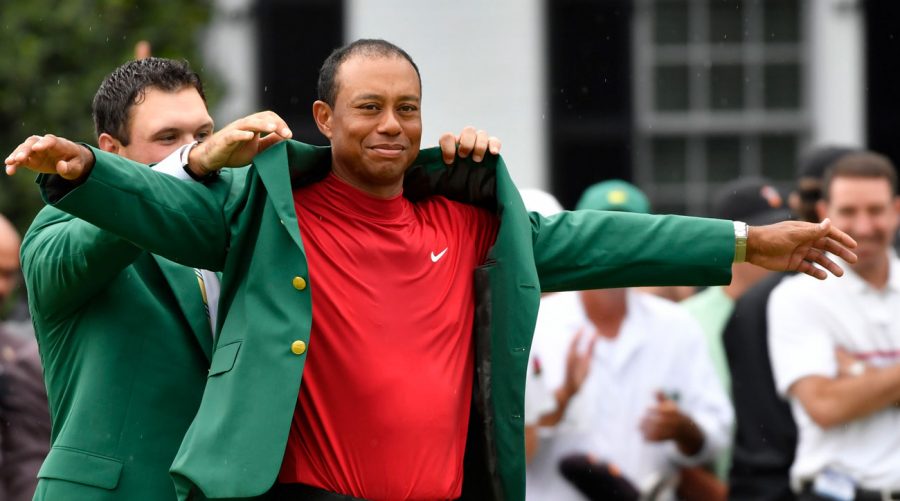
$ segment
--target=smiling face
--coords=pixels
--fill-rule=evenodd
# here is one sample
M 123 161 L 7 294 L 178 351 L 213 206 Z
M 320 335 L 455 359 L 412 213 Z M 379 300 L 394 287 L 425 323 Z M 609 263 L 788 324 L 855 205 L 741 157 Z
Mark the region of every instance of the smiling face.
M 138 162 L 148 164 L 159 162 L 179 147 L 194 141 L 201 141 L 213 133 L 213 121 L 208 112 L 204 100 L 193 86 L 186 86 L 177 91 L 169 92 L 153 87 L 147 88 L 144 93 L 143 100 L 131 106 L 129 113 L 129 141 L 127 146 L 108 134 L 100 134 L 99 143 L 101 148 Z
M 894 194 L 890 182 L 884 177 L 835 177 L 830 184 L 827 202 L 820 202 L 819 207 L 820 215 L 830 218 L 836 227 L 846 232 L 857 241 L 858 246 L 854 251 L 860 259 L 851 267 L 859 274 L 865 277 L 875 270 L 883 268 L 887 258 L 887 250 L 891 246 L 898 227 L 898 211 L 900 211 L 900 202 Z
M 420 108 L 421 90 L 417 73 L 409 62 L 398 56 L 378 56 L 356 55 L 350 57 L 341 64 L 336 75 L 337 91 L 333 108 L 323 101 L 316 101 L 313 110 L 319 130 L 330 140 L 332 148 L 332 168 L 335 174 L 352 185 L 375 196 L 388 197 L 401 193 L 405 170 L 412 164 L 419 152 L 422 128 Z

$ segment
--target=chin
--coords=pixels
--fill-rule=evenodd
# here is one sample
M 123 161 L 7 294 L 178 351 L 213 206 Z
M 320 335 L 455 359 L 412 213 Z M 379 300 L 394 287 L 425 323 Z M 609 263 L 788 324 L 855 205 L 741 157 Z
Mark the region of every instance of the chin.
M 370 173 L 373 178 L 379 178 L 387 180 L 394 179 L 399 176 L 403 176 L 406 170 L 411 166 L 413 159 L 398 158 L 387 161 L 375 162 L 374 164 L 366 166 L 366 170 Z

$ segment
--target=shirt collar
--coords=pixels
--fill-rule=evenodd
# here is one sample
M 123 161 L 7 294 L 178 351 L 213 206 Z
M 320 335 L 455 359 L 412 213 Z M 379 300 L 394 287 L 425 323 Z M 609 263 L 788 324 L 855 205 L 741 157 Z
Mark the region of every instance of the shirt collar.
M 607 362 L 611 364 L 613 371 L 618 372 L 622 370 L 643 345 L 646 334 L 641 321 L 648 312 L 640 311 L 642 306 L 638 295 L 643 293 L 628 288 L 626 295 L 626 313 L 616 338 L 612 340 L 605 340 L 610 346 L 609 358 Z
M 889 256 L 889 274 L 887 286 L 893 292 L 900 292 L 900 261 L 895 250 L 892 248 L 888 250 Z
M 332 172 L 320 182 L 322 190 L 327 193 L 328 201 L 338 210 L 350 215 L 380 222 L 392 222 L 405 215 L 410 202 L 402 196 L 402 192 L 390 198 L 379 198 L 351 185 Z
M 888 256 L 889 276 L 885 288 L 885 292 L 900 292 L 900 261 L 895 250 L 892 247 L 886 250 Z M 876 292 L 880 292 L 856 273 L 846 261 L 841 261 L 845 274 L 839 279 L 847 281 L 848 285 L 852 287 L 859 292 L 871 291 Z M 828 257 L 835 258 L 834 254 Z

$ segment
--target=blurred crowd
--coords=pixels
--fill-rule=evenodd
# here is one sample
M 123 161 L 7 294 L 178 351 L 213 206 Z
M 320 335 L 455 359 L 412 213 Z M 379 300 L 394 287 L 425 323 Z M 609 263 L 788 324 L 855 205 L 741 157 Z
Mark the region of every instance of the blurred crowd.
M 821 286 L 809 277 L 770 272 L 744 263 L 734 265 L 731 285 L 701 289 L 677 286 L 556 293 L 544 295 L 535 333 L 526 388 L 528 465 L 527 499 L 532 500 L 754 500 L 897 499 L 900 495 L 900 454 L 893 436 L 900 417 L 900 317 L 897 309 L 900 280 L 894 246 L 898 223 L 897 179 L 894 165 L 883 155 L 847 147 L 827 146 L 812 150 L 799 162 L 794 190 L 783 195 L 765 178 L 737 179 L 723 186 L 713 200 L 713 217 L 763 225 L 793 218 L 817 223 L 826 218 L 857 240 L 859 261 L 847 267 L 845 276 Z M 649 201 L 636 186 L 614 179 L 587 188 L 575 208 L 649 213 Z M 537 190 L 522 190 L 527 207 L 548 216 L 563 210 L 551 195 Z

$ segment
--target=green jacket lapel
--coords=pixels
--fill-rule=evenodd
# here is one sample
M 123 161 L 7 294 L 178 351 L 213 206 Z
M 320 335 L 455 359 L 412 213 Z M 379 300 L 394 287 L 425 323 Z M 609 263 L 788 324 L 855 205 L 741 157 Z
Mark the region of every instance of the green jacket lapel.
M 211 359 L 213 340 L 208 314 L 202 299 L 202 293 L 200 289 L 200 284 L 193 269 L 177 264 L 158 256 L 152 255 L 166 279 L 181 308 L 182 312 L 189 324 L 207 359 Z
M 307 184 L 324 178 L 330 170 L 330 147 L 317 147 L 289 140 L 271 147 L 253 159 L 254 166 L 282 223 L 297 246 L 303 251 L 303 247 L 294 205 L 293 188 Z M 290 167 L 285 171 L 284 165 Z

